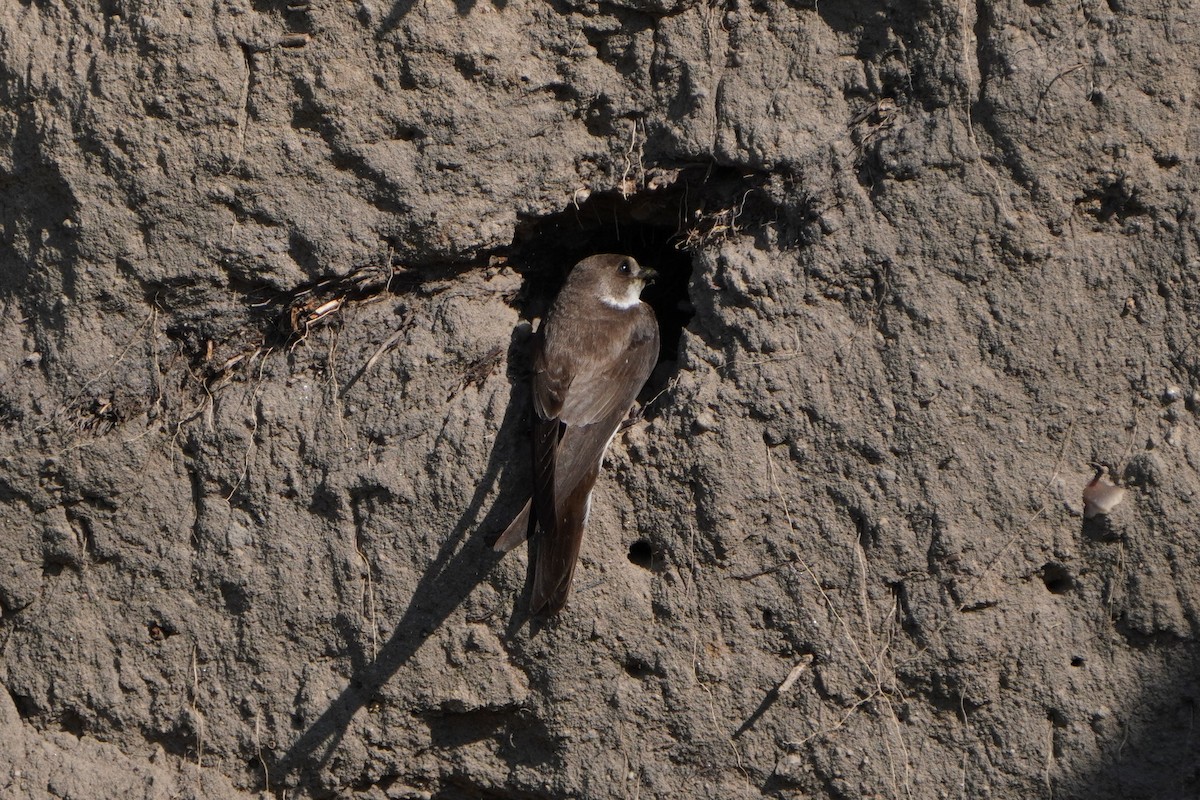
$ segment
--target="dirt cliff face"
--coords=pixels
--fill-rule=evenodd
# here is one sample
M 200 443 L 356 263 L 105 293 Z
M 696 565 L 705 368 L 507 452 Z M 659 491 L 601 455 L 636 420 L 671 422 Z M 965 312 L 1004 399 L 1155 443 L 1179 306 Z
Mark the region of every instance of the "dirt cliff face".
M 477 797 L 1193 797 L 1200 790 L 1194 717 L 1200 662 L 1200 334 L 1200 34 L 1193 0 L 1098 2 L 590 2 L 10 0 L 0 6 L 0 792 L 14 798 Z M 662 321 L 664 351 L 639 420 L 615 440 L 599 484 L 569 609 L 548 623 L 527 618 L 527 549 L 499 558 L 487 544 L 521 506 L 528 483 L 528 330 L 574 261 L 595 252 L 630 253 L 665 276 L 648 295 Z M 1109 514 L 1084 519 L 1081 493 L 1101 463 L 1127 492 Z

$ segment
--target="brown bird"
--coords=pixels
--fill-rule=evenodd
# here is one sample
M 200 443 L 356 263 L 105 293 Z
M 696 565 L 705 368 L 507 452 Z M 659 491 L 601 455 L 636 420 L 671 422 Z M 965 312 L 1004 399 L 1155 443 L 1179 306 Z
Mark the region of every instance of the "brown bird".
M 628 256 L 605 254 L 588 257 L 575 266 L 534 338 L 533 400 L 537 418 L 533 426 L 534 484 L 531 499 L 494 544 L 495 549 L 506 553 L 527 538 L 536 526 L 541 532 L 535 564 L 532 611 L 554 615 L 566 605 L 589 511 L 591 493 L 608 446 L 653 369 L 659 354 L 659 331 L 653 310 L 640 299 L 640 292 L 656 274 Z

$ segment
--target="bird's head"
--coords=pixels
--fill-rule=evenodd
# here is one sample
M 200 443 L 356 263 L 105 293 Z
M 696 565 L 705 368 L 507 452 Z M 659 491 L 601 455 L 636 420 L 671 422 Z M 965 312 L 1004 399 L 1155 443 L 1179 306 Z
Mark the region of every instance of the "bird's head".
M 614 254 L 599 254 L 585 259 L 577 264 L 569 279 L 571 283 L 586 284 L 605 305 L 620 310 L 626 310 L 636 307 L 640 301 L 640 294 L 644 287 L 656 277 L 655 270 L 640 266 L 634 257 Z

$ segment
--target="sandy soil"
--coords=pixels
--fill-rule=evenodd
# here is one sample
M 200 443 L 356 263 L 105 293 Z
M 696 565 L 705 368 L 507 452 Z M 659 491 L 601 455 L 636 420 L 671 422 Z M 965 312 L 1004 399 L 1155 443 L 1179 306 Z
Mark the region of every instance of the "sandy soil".
M 793 2 L 366 0 L 7 0 L 0 10 L 0 795 L 16 798 L 960 798 L 1185 798 L 1199 793 L 1200 412 L 1200 28 L 1195 0 Z M 527 617 L 527 549 L 500 558 L 487 547 L 528 491 L 528 332 L 573 262 L 593 252 L 629 252 L 665 275 L 648 297 L 663 323 L 664 351 L 639 419 L 615 440 L 597 492 L 570 608 L 551 622 Z M 1127 493 L 1108 514 L 1084 519 L 1081 492 L 1101 464 Z

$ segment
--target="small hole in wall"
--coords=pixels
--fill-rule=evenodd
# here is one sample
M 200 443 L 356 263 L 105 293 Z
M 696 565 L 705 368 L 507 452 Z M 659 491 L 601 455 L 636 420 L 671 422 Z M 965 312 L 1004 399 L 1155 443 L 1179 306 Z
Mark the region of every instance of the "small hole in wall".
M 645 539 L 638 539 L 631 544 L 628 551 L 628 558 L 631 563 L 646 569 L 651 569 L 653 560 L 653 548 L 650 542 Z
M 623 665 L 626 672 L 631 676 L 637 678 L 642 678 L 651 675 L 654 671 L 652 665 L 643 658 L 636 655 L 630 655 L 626 657 Z
M 1059 595 L 1069 593 L 1075 587 L 1075 580 L 1067 568 L 1062 565 L 1051 562 L 1044 565 L 1041 571 L 1041 576 L 1047 590 L 1053 594 Z

